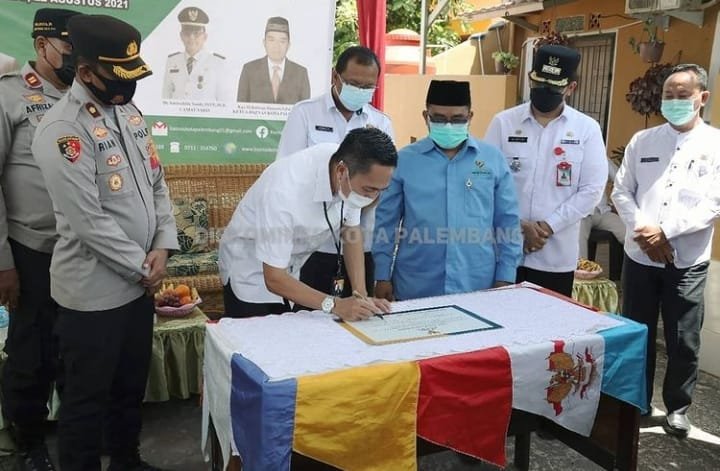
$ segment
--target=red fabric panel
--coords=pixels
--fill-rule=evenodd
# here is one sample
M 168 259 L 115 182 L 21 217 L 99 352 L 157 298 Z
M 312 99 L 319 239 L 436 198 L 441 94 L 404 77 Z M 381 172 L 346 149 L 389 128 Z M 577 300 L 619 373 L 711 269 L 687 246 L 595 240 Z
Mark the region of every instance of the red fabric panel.
M 360 44 L 374 51 L 380 61 L 381 67 L 381 73 L 378 79 L 377 89 L 373 97 L 372 105 L 381 110 L 383 109 L 384 78 L 385 62 L 385 44 L 386 22 L 386 0 L 357 0 L 358 17 L 358 21 Z

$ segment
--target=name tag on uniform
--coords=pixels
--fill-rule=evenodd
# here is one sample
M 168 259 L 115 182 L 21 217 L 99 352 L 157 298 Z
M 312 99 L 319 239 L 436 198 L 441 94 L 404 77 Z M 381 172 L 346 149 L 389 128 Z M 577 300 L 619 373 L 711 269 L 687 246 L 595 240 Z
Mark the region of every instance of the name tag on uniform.
M 642 157 L 640 160 L 641 163 L 646 163 L 659 162 L 659 157 Z
M 560 144 L 578 145 L 580 144 L 580 140 L 574 139 L 561 139 Z
M 332 133 L 333 132 L 333 128 L 332 127 L 316 125 L 315 128 L 315 130 L 323 132 L 328 132 Z
M 172 73 L 179 73 L 179 69 L 171 69 L 167 72 Z
M 522 136 L 509 136 L 508 138 L 508 142 L 515 143 L 527 143 L 528 141 L 528 137 Z

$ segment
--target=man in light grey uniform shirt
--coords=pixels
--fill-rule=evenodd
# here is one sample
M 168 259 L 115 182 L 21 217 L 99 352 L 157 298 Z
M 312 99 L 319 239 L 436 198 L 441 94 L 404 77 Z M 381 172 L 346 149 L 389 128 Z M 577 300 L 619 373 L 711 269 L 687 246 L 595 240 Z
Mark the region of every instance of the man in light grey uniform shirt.
M 65 369 L 64 388 L 58 427 L 59 460 L 63 471 L 100 469 L 100 439 L 104 424 L 111 460 L 109 471 L 151 471 L 157 469 L 142 461 L 139 454 L 140 410 L 147 379 L 151 349 L 154 308 L 151 293 L 162 283 L 168 251 L 178 249 L 176 229 L 162 168 L 145 120 L 131 101 L 137 81 L 152 73 L 140 56 L 140 33 L 129 24 L 105 15 L 82 15 L 69 21 L 68 28 L 77 58 L 75 81 L 68 94 L 48 112 L 37 130 L 32 148 L 43 173 L 55 209 L 59 239 L 55 247 L 50 271 L 52 296 L 59 304 L 57 328 L 61 355 Z
M 45 421 L 48 414 L 47 404 L 55 378 L 58 354 L 56 338 L 53 334 L 58 307 L 51 297 L 49 269 L 53 247 L 57 239 L 53 207 L 40 170 L 31 153 L 32 138 L 42 117 L 61 97 L 72 81 L 75 72 L 69 61 L 72 47 L 68 39 L 66 25 L 68 19 L 78 13 L 69 10 L 44 8 L 36 11 L 32 33 L 36 56 L 34 60 L 25 64 L 19 71 L 0 76 L 0 303 L 7 305 L 10 311 L 10 323 L 4 349 L 8 356 L 2 375 L 2 410 L 9 422 L 18 451 L 14 470 L 53 469 L 44 440 Z

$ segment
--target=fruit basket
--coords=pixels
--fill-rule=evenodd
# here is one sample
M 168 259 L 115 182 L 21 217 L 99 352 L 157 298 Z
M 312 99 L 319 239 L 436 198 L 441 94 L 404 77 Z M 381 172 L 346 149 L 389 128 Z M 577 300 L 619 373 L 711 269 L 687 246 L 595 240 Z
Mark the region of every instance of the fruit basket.
M 581 258 L 578 262 L 577 267 L 574 273 L 576 279 L 586 280 L 590 280 L 598 277 L 603 271 L 600 265 L 593 261 Z
M 167 285 L 163 284 L 162 288 L 155 294 L 155 310 L 158 315 L 169 317 L 184 317 L 190 314 L 202 301 L 196 289 L 182 284 L 175 286 L 172 284 Z

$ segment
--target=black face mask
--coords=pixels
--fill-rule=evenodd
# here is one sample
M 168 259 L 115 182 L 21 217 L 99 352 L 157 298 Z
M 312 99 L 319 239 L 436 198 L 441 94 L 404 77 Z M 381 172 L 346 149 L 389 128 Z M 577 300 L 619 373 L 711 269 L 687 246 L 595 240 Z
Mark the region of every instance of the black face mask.
M 123 81 L 106 79 L 95 72 L 95 76 L 105 85 L 106 91 L 101 90 L 91 82 L 84 82 L 88 89 L 103 103 L 110 106 L 120 105 L 124 105 L 130 102 L 135 93 L 137 82 L 135 81 Z M 119 102 L 114 102 L 112 101 L 116 96 L 121 96 L 124 98 Z
M 546 87 L 530 88 L 530 99 L 533 106 L 539 111 L 543 113 L 547 113 L 554 110 L 560 106 L 564 99 L 563 93 Z
M 48 41 L 48 44 L 57 52 L 61 55 L 62 59 L 62 65 L 58 68 L 53 67 L 53 70 L 58 79 L 64 84 L 68 86 L 72 84 L 75 74 L 75 70 L 74 59 L 72 54 L 67 54 L 63 53 L 56 48 L 52 43 Z M 49 63 L 46 57 L 45 61 Z

